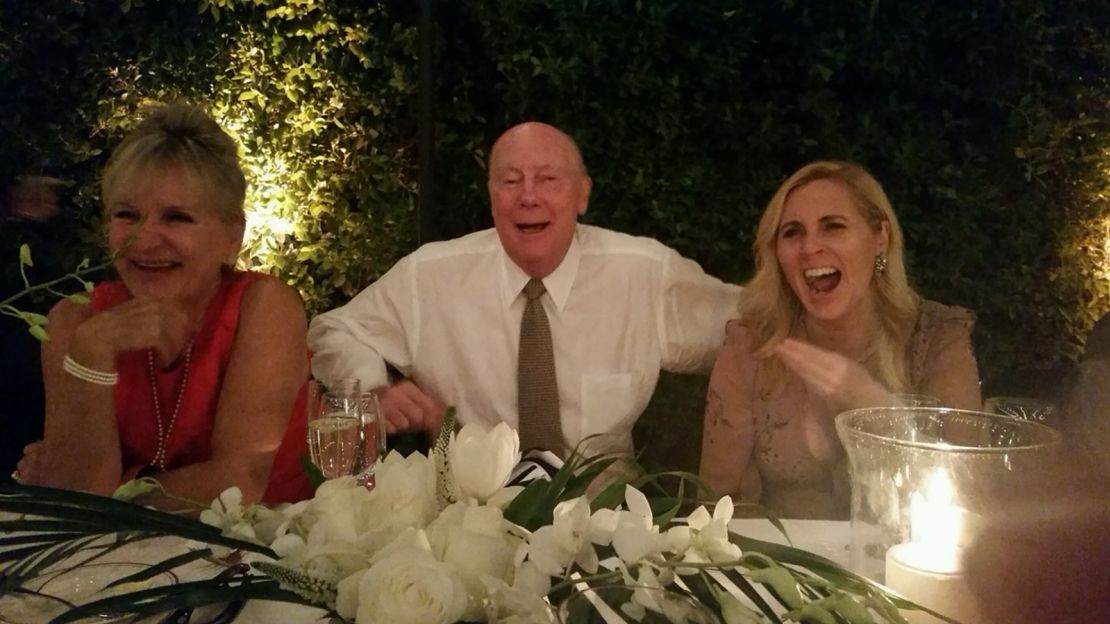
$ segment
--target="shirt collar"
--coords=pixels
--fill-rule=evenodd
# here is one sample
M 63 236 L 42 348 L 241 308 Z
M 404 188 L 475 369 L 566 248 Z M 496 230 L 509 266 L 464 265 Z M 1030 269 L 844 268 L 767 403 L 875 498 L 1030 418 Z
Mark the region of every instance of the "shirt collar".
M 576 230 L 564 259 L 556 269 L 542 280 L 546 289 L 558 311 L 562 311 L 569 297 L 570 291 L 575 279 L 581 258 L 581 247 L 579 243 L 579 232 L 576 225 Z M 511 259 L 502 247 L 502 266 L 503 302 L 506 307 L 510 306 L 518 297 L 527 283 L 531 278 L 518 266 Z

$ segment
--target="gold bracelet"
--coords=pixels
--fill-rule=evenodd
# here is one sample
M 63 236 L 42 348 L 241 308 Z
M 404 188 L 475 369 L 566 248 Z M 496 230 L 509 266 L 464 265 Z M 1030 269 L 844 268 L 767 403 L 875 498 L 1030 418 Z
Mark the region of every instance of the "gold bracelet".
M 67 353 L 63 358 L 62 367 L 65 372 L 76 378 L 96 385 L 111 386 L 117 385 L 119 377 L 118 373 L 114 372 L 107 372 L 95 370 L 82 365 L 77 362 Z

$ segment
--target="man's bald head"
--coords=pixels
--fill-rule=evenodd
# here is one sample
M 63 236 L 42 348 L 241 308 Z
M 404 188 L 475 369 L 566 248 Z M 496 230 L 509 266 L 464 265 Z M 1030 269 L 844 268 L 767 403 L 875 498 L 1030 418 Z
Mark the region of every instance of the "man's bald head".
M 546 145 L 548 149 L 557 152 L 564 152 L 567 158 L 565 165 L 586 175 L 586 168 L 580 151 L 575 141 L 566 133 L 552 125 L 536 121 L 530 121 L 521 123 L 510 128 L 501 134 L 491 148 L 488 165 L 489 170 L 492 174 L 499 151 L 520 141 L 526 141 L 536 144 Z
M 494 143 L 490 154 L 488 186 L 494 223 L 503 247 L 514 263 L 532 278 L 544 278 L 559 266 L 572 242 L 578 216 L 586 212 L 591 185 L 577 145 L 567 134 L 548 124 L 537 122 L 526 122 L 510 128 Z

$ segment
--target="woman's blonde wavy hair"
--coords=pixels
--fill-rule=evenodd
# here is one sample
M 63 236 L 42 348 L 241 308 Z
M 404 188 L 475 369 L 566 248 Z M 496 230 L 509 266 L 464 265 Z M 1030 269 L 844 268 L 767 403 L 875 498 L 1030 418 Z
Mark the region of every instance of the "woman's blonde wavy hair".
M 817 161 L 803 167 L 792 175 L 778 188 L 761 217 L 754 245 L 756 273 L 744 289 L 738 316 L 753 333 L 757 357 L 766 360 L 765 368 L 771 392 L 781 391 L 790 372 L 773 355 L 776 346 L 797 331 L 805 310 L 783 275 L 776 253 L 777 235 L 785 202 L 790 193 L 808 183 L 818 180 L 832 180 L 841 182 L 849 191 L 860 214 L 878 232 L 883 222 L 888 224 L 889 238 L 887 250 L 888 263 L 885 272 L 875 272 L 871 284 L 875 292 L 878 321 L 871 350 L 862 364 L 891 391 L 906 391 L 909 385 L 906 358 L 907 345 L 918 314 L 920 299 L 908 282 L 903 257 L 903 235 L 889 200 L 878 181 L 860 165 L 845 161 Z
M 182 102 L 150 108 L 146 116 L 123 140 L 111 156 L 102 177 L 101 188 L 105 214 L 116 203 L 127 199 L 126 195 L 136 189 L 153 172 L 167 166 L 182 166 L 205 195 L 207 207 L 228 226 L 241 229 L 245 223 L 244 207 L 246 180 L 241 167 L 236 142 L 200 107 Z

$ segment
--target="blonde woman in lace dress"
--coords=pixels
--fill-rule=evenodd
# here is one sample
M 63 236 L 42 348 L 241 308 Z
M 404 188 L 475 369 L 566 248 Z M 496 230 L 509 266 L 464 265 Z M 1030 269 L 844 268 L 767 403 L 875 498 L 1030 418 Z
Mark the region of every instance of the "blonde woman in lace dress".
M 834 429 L 834 416 L 847 409 L 893 404 L 895 393 L 917 393 L 935 396 L 943 406 L 977 410 L 981 404 L 977 366 L 969 339 L 975 316 L 967 310 L 921 299 L 908 284 L 903 259 L 903 237 L 892 207 L 880 185 L 865 169 L 853 163 L 820 161 L 807 165 L 790 177 L 773 196 L 760 221 L 755 245 L 757 272 L 744 291 L 737 319 L 728 323 L 725 342 L 712 374 L 706 406 L 700 474 L 718 492 L 761 504 L 784 518 L 847 518 L 850 498 L 845 455 Z

